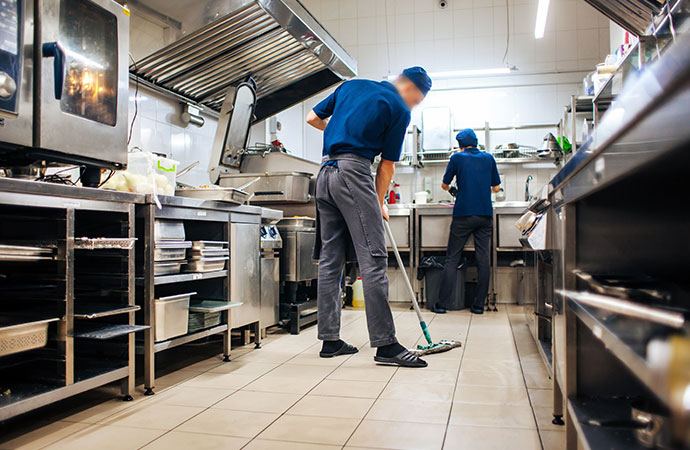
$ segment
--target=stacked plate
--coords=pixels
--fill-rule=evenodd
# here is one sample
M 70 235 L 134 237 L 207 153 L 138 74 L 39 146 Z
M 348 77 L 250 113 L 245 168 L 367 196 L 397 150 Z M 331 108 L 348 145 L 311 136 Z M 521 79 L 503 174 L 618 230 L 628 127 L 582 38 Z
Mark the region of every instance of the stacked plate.
M 229 257 L 229 250 L 225 241 L 209 241 L 202 240 L 198 241 L 193 241 L 187 253 L 187 261 L 184 267 L 184 272 L 210 272 L 223 270 Z

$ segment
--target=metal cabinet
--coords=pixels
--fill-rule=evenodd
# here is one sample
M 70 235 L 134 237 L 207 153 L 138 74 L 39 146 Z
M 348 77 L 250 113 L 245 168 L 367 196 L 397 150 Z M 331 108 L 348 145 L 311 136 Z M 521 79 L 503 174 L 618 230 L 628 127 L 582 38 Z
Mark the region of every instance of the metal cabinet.
M 261 281 L 261 313 L 260 318 L 262 330 L 279 322 L 279 310 L 278 306 L 279 298 L 279 261 L 278 257 L 262 257 L 260 261 Z
M 254 219 L 256 223 L 240 222 L 231 222 L 230 243 L 230 261 L 231 265 L 230 298 L 231 302 L 240 302 L 243 304 L 235 309 L 231 317 L 231 327 L 235 328 L 259 322 L 260 318 L 261 304 L 260 279 L 260 253 L 259 244 L 260 234 L 259 215 L 246 218 L 250 220 Z

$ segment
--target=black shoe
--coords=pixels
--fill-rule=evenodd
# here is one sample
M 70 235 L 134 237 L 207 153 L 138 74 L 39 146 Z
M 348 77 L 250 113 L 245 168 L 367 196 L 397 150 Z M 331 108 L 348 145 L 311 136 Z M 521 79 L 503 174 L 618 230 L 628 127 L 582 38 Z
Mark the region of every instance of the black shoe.
M 427 367 L 427 363 L 416 355 L 412 353 L 406 349 L 394 357 L 375 356 L 374 358 L 375 362 L 382 364 L 389 365 L 394 365 L 402 367 L 415 368 L 422 368 Z
M 433 312 L 437 314 L 444 314 L 448 311 L 447 310 L 443 305 L 437 304 L 433 307 L 432 312 Z
M 322 350 L 319 354 L 321 358 L 329 358 L 342 355 L 347 355 L 354 354 L 358 352 L 357 348 L 342 341 L 342 345 L 337 349 L 333 351 L 326 351 Z
M 483 306 L 478 308 L 473 306 L 471 308 L 471 312 L 474 314 L 483 314 L 484 312 Z

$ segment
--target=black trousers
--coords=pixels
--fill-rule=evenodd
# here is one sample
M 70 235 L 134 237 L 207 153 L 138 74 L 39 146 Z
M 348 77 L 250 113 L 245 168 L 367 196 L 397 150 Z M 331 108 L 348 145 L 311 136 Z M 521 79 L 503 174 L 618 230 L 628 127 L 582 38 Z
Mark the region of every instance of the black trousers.
M 453 217 L 450 232 L 445 263 L 439 297 L 440 305 L 451 304 L 450 298 L 456 278 L 456 270 L 461 258 L 463 248 L 471 233 L 474 237 L 475 254 L 478 270 L 478 283 L 475 298 L 472 305 L 476 308 L 483 308 L 488 293 L 490 277 L 490 252 L 492 229 L 492 216 L 461 216 Z

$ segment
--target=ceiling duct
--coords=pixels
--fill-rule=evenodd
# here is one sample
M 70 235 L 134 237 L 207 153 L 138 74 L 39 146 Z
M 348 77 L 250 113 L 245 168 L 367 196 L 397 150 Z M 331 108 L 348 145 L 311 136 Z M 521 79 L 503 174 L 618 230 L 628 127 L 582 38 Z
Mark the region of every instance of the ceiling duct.
M 171 2 L 167 0 L 146 0 L 145 14 L 153 11 L 168 22 L 180 23 L 176 30 L 181 38 L 132 64 L 129 69 L 133 75 L 157 87 L 219 112 L 228 88 L 250 77 L 257 83 L 256 120 L 261 120 L 301 101 L 341 81 L 357 76 L 357 63 L 297 0 L 212 0 L 201 2 L 190 0 Z M 128 1 L 136 15 L 141 0 Z

